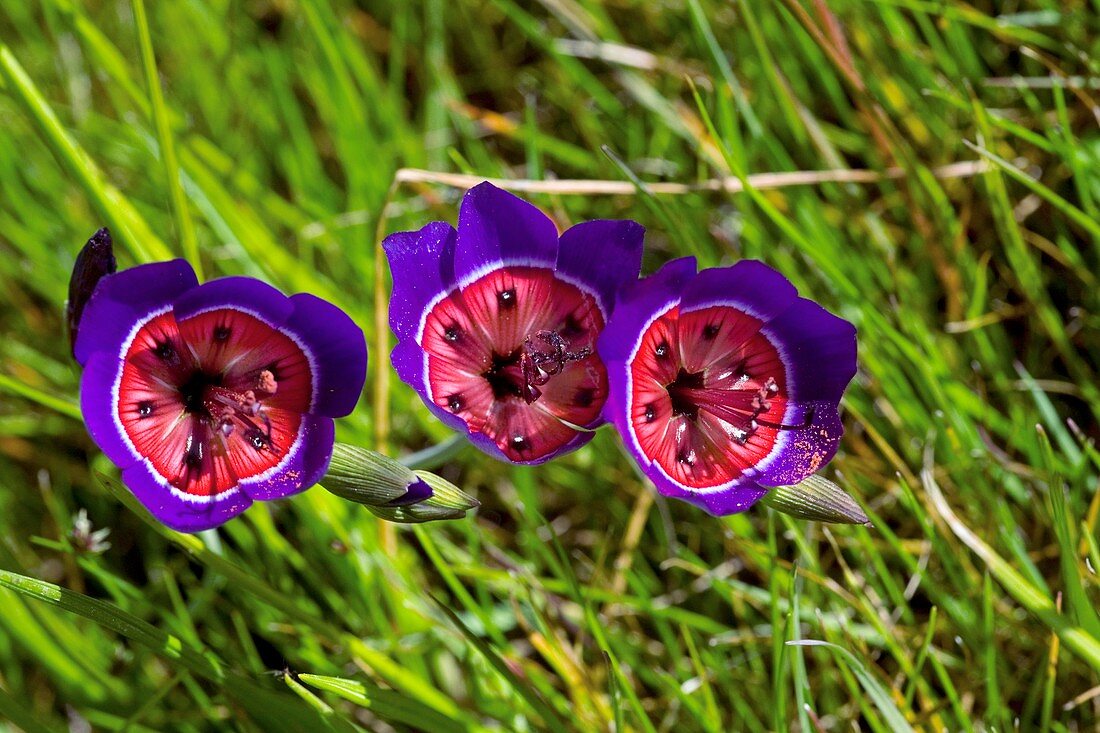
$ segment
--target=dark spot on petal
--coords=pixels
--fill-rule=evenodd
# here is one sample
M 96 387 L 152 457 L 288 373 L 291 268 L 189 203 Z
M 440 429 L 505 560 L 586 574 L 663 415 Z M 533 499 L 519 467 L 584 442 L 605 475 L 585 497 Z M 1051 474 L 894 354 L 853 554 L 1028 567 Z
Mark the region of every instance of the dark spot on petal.
M 586 333 L 584 326 L 571 313 L 566 319 L 560 331 L 560 335 L 567 339 L 572 340 Z
M 231 329 L 227 326 L 221 325 L 214 328 L 213 337 L 216 342 L 224 342 L 228 340 L 231 334 Z
M 663 358 L 669 355 L 669 346 L 667 342 L 663 341 L 656 346 L 655 351 L 655 355 L 659 358 Z
M 511 438 L 510 443 L 511 445 L 516 451 L 523 452 L 530 449 L 529 443 L 526 437 L 518 435 Z
M 652 422 L 656 417 L 656 409 L 654 403 L 650 403 L 645 406 L 644 417 L 647 422 Z
M 704 327 L 702 335 L 705 340 L 713 340 L 718 335 L 720 328 L 717 324 L 709 324 Z
M 510 288 L 499 292 L 497 296 L 499 308 L 502 310 L 509 310 L 515 308 L 517 299 L 516 298 L 516 292 L 515 288 Z
M 269 440 L 259 429 L 255 429 L 248 431 L 246 438 L 255 450 L 263 450 L 269 446 Z
M 445 340 L 449 342 L 454 343 L 458 341 L 461 335 L 461 329 L 453 325 L 445 328 L 443 335 Z
M 184 458 L 184 463 L 189 467 L 194 469 L 202 466 L 204 455 L 204 443 L 201 438 L 192 433 L 188 438 L 187 443 L 187 447 Z
M 148 401 L 143 401 L 138 404 L 137 411 L 139 416 L 143 418 L 149 417 L 153 414 L 154 410 L 153 404 Z
M 583 387 L 576 391 L 573 401 L 576 406 L 586 408 L 591 406 L 595 398 L 596 390 L 590 387 Z
M 689 466 L 693 466 L 696 461 L 695 451 L 690 449 L 681 449 L 677 455 L 677 461 L 682 464 Z
M 464 406 L 464 401 L 461 394 L 453 394 L 447 398 L 447 406 L 454 414 L 462 410 Z
M 170 342 L 167 341 L 158 343 L 154 351 L 156 356 L 163 361 L 170 361 L 174 360 L 176 353 L 174 346 Z

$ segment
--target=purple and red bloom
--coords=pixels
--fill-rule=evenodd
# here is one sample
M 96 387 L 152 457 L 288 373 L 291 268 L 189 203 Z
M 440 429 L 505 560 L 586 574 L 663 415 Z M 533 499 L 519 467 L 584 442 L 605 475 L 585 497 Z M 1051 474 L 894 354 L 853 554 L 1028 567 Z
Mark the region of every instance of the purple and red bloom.
M 743 511 L 767 493 L 768 487 L 794 485 L 823 467 L 836 452 L 843 429 L 838 413 L 839 400 L 856 371 L 856 332 L 852 325 L 810 300 L 799 298 L 793 285 L 779 273 L 757 261 L 742 261 L 730 267 L 710 269 L 697 273 L 694 257 L 674 260 L 621 294 L 614 314 L 599 340 L 599 352 L 609 373 L 610 388 L 604 415 L 619 429 L 626 446 L 661 494 L 686 500 L 718 516 Z
M 81 385 L 81 407 L 89 432 L 102 451 L 121 468 L 123 482 L 160 521 L 174 529 L 190 532 L 216 527 L 245 510 L 254 500 L 271 500 L 297 494 L 319 481 L 328 467 L 334 443 L 334 418 L 350 414 L 364 385 L 367 356 L 363 333 L 342 310 L 307 293 L 288 297 L 256 279 L 229 276 L 199 285 L 193 269 L 181 259 L 131 268 L 99 279 L 79 319 L 73 354 L 84 369 Z
M 578 224 L 559 236 L 554 223 L 534 206 L 485 182 L 470 190 L 462 200 L 457 230 L 444 222 L 433 222 L 418 231 L 395 233 L 383 242 L 394 280 L 389 323 L 398 340 L 391 359 L 399 375 L 448 426 L 468 432 L 472 442 L 491 456 L 518 463 L 541 463 L 585 444 L 599 424 L 608 391 L 608 372 L 595 349 L 622 286 L 638 279 L 644 229 L 633 221 L 596 220 Z

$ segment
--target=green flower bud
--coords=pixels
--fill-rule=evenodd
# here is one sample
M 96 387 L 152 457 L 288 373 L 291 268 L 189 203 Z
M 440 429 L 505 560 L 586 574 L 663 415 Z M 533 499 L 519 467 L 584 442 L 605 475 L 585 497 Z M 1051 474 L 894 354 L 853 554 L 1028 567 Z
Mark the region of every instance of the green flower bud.
M 449 482 L 434 474 L 424 471 L 414 471 L 394 459 L 364 448 L 336 443 L 328 471 L 321 484 L 324 488 L 337 496 L 360 504 L 382 519 L 403 523 L 415 523 L 445 519 L 456 519 L 464 517 L 466 511 L 479 506 L 478 502 Z
M 798 484 L 773 488 L 759 502 L 778 511 L 800 519 L 833 523 L 870 525 L 868 518 L 858 504 L 846 492 L 833 482 L 819 475 L 811 475 Z

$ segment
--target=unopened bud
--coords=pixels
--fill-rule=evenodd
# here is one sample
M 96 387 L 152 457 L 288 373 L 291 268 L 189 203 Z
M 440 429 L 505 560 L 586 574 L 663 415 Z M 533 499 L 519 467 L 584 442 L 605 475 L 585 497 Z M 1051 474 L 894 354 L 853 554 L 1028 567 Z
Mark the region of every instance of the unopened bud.
M 327 474 L 322 480 L 322 486 L 337 496 L 363 505 L 378 517 L 394 522 L 415 523 L 444 519 L 456 519 L 464 517 L 467 510 L 477 507 L 479 503 L 449 482 L 434 474 L 424 471 L 414 471 L 395 460 L 379 453 L 355 446 L 336 443 Z
M 835 483 L 819 475 L 812 475 L 797 484 L 772 488 L 759 502 L 778 511 L 800 519 L 833 523 L 869 525 L 869 519 L 854 499 Z

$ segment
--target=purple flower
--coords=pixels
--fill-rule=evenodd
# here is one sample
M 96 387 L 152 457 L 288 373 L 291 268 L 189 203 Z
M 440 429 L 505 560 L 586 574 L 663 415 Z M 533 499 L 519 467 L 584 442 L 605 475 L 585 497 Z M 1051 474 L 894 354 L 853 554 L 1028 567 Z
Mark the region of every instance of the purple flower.
M 100 278 L 80 318 L 73 352 L 84 369 L 81 385 L 81 407 L 91 437 L 121 469 L 123 482 L 161 522 L 176 530 L 193 532 L 218 526 L 247 508 L 255 500 L 275 499 L 301 492 L 318 481 L 328 466 L 334 443 L 334 418 L 352 411 L 364 384 L 367 354 L 363 333 L 340 309 L 307 293 L 289 297 L 251 277 L 228 277 L 199 285 L 191 267 L 181 259 L 136 267 Z
M 585 444 L 600 423 L 608 386 L 606 369 L 595 352 L 595 344 L 608 319 L 621 285 L 638 279 L 644 229 L 635 222 L 602 220 L 580 223 L 559 236 L 553 222 L 532 205 L 485 182 L 470 190 L 462 200 L 457 231 L 445 222 L 433 222 L 417 232 L 394 233 L 384 243 L 394 280 L 389 323 L 399 342 L 391 355 L 396 371 L 446 424 L 468 432 L 473 443 L 492 456 L 519 463 L 540 463 Z
M 618 428 L 629 451 L 663 495 L 684 499 L 720 516 L 745 510 L 775 486 L 795 484 L 823 467 L 834 455 L 843 432 L 837 406 L 856 369 L 856 333 L 854 327 L 810 300 L 799 298 L 793 285 L 777 272 L 757 261 L 742 261 L 730 267 L 697 271 L 694 257 L 674 260 L 623 293 L 599 343 L 599 352 L 608 368 L 610 388 L 605 414 Z

